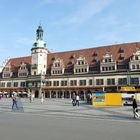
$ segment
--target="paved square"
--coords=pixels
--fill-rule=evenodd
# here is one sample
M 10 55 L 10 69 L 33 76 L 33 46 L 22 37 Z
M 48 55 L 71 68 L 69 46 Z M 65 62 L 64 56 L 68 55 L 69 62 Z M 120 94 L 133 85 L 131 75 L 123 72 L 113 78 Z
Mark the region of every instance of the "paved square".
M 77 106 L 72 107 L 71 100 L 61 99 L 46 99 L 42 105 L 39 99 L 35 99 L 34 103 L 30 103 L 28 99 L 21 99 L 24 107 L 24 112 L 13 112 L 11 109 L 12 99 L 2 99 L 0 102 L 0 136 L 1 140 L 37 140 L 41 139 L 54 140 L 89 140 L 93 139 L 98 140 L 104 139 L 103 140 L 125 140 L 139 139 L 140 135 L 140 120 L 134 120 L 131 107 L 95 107 L 88 105 L 82 102 L 79 107 Z

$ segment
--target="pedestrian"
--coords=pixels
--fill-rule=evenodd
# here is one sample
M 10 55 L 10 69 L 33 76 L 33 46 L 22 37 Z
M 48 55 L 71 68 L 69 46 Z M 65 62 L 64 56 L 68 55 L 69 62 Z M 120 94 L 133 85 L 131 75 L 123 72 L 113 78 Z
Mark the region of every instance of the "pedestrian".
M 138 118 L 139 116 L 138 111 L 138 107 L 136 99 L 135 100 L 134 96 L 132 96 L 132 104 L 133 110 L 134 118 Z
M 72 105 L 75 106 L 76 104 L 76 97 L 75 92 L 72 97 Z
M 44 96 L 42 92 L 41 96 L 40 100 L 41 98 L 41 104 L 43 104 L 44 100 Z
M 29 98 L 30 104 L 32 101 L 32 96 L 33 95 L 29 94 Z
M 17 109 L 18 111 L 17 99 L 17 95 L 15 94 L 13 94 L 12 99 L 12 110 L 13 110 Z
M 32 92 L 31 97 L 31 102 L 35 101 L 34 100 L 34 94 Z
M 92 105 L 92 96 L 93 95 L 89 94 L 89 104 Z
M 76 96 L 76 105 L 80 106 L 79 105 L 79 98 L 80 100 L 78 93 Z

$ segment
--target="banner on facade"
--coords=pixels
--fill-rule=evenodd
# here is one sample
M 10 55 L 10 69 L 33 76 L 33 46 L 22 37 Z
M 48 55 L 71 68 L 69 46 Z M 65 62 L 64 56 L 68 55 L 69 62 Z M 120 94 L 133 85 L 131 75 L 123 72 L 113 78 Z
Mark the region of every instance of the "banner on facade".
M 123 86 L 125 87 L 121 87 L 120 91 L 123 92 L 135 92 L 136 90 L 134 86 Z
M 93 93 L 93 99 L 94 101 L 92 102 L 105 102 L 105 93 L 103 92 L 96 92 L 98 93 Z

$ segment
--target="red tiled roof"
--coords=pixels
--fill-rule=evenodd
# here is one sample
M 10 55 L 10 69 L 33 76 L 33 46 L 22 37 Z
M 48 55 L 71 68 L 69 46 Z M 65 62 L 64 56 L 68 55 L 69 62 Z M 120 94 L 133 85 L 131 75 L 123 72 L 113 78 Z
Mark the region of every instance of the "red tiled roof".
M 122 62 L 128 60 L 126 59 L 130 59 L 130 58 L 133 54 L 134 53 L 136 52 L 136 48 L 139 48 L 140 46 L 140 42 L 137 42 L 133 43 L 129 43 L 119 44 L 107 46 L 105 46 L 93 48 L 84 49 L 72 51 L 61 52 L 53 53 L 49 53 L 48 56 L 48 66 L 49 68 L 52 64 L 54 58 L 58 58 L 62 59 L 65 67 L 66 68 L 68 63 L 71 61 L 75 61 L 79 56 L 84 56 L 86 59 L 89 65 L 91 64 L 93 59 L 98 59 L 96 60 L 101 61 L 103 57 L 106 53 L 107 51 L 111 53 L 114 60 L 118 61 L 118 60 L 120 56 L 119 49 L 124 50 L 123 57 L 124 55 L 124 60 L 123 58 Z M 71 56 L 75 57 L 74 58 L 74 60 L 71 59 Z M 93 56 L 94 53 L 98 54 L 96 55 L 98 56 Z
M 12 72 L 17 71 L 21 64 L 23 62 L 27 64 L 31 64 L 31 56 L 28 56 L 26 57 L 13 58 L 9 59 L 10 60 L 6 63 L 10 63 L 11 67 L 11 70 Z
M 114 60 L 118 61 L 120 54 L 119 49 L 124 50 L 123 57 L 124 55 L 124 59 L 118 62 L 129 60 L 132 55 L 136 52 L 136 48 L 139 48 L 140 46 L 140 42 L 135 42 L 133 43 L 129 43 L 119 44 L 107 46 L 98 47 L 94 48 L 90 48 L 78 50 L 68 51 L 63 52 L 49 53 L 47 59 L 48 68 L 50 68 L 55 58 L 59 58 L 63 60 L 64 66 L 66 68 L 67 68 L 69 63 L 71 62 L 75 62 L 78 57 L 81 56 L 85 57 L 85 58 L 89 65 L 91 65 L 93 61 L 93 59 L 96 59 L 97 61 L 101 61 L 103 57 L 106 53 L 106 52 L 110 52 L 111 53 Z M 28 57 L 11 58 L 8 62 L 9 64 L 9 61 L 11 65 L 11 69 L 13 72 L 17 71 L 22 61 L 23 62 L 29 64 L 31 64 L 31 56 L 26 56 Z M 97 56 L 94 56 L 94 55 L 96 52 Z

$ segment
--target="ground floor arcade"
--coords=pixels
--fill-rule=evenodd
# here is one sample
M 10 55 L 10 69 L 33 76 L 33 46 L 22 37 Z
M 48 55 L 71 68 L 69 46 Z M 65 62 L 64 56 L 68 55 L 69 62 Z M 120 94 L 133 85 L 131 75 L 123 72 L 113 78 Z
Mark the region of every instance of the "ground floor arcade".
M 39 98 L 42 93 L 45 99 L 46 98 L 62 98 L 71 99 L 75 93 L 75 95 L 77 94 L 79 95 L 81 100 L 86 100 L 89 96 L 89 94 L 91 94 L 95 92 L 101 91 L 108 92 L 114 92 L 112 93 L 120 91 L 121 87 L 120 85 L 120 87 L 116 86 L 102 87 L 98 86 L 94 87 L 86 87 L 82 86 L 84 87 L 50 87 L 34 88 L 0 88 L 0 94 L 2 94 L 2 95 L 10 97 L 11 95 L 15 93 L 19 94 L 20 97 L 29 97 L 30 94 L 33 94 L 35 98 Z M 139 87 L 136 87 L 136 89 L 138 88 L 140 89 Z

